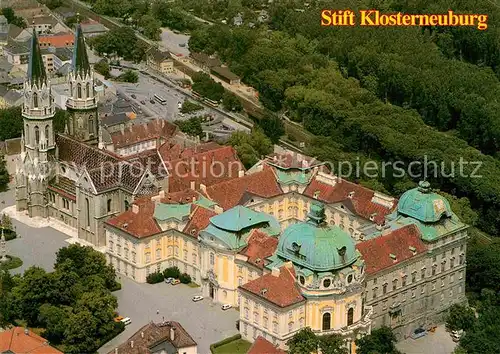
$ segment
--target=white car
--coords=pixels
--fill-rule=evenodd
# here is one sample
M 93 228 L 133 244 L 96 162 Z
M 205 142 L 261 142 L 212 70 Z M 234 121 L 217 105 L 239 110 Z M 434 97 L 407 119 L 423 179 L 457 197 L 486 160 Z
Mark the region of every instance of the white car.
M 199 296 L 194 296 L 192 299 L 193 302 L 197 302 L 203 300 L 204 298 L 203 296 L 197 295 Z
M 124 318 L 120 321 L 123 323 L 125 324 L 123 325 L 127 325 L 131 324 L 131 319 L 127 317 L 125 318 Z
M 232 306 L 231 304 L 223 304 L 221 307 L 222 310 L 227 310 L 233 307 Z

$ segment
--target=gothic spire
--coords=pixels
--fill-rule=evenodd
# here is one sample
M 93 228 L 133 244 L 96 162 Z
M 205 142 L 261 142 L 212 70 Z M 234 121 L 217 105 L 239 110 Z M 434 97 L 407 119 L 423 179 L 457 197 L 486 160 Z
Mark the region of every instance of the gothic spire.
M 83 77 L 90 73 L 91 70 L 87 54 L 83 32 L 80 24 L 78 20 L 75 35 L 73 57 L 72 61 L 73 71 L 75 74 L 79 73 Z
M 45 71 L 42 57 L 41 52 L 38 41 L 37 35 L 35 29 L 33 29 L 33 36 L 32 34 L 30 53 L 28 69 L 28 79 L 31 84 L 35 84 L 40 88 L 44 82 L 46 84 L 47 78 Z

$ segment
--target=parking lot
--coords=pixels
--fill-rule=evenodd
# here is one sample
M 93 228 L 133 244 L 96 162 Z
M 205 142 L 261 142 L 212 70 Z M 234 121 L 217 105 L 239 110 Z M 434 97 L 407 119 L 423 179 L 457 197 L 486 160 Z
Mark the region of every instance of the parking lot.
M 434 333 L 430 332 L 425 336 L 415 340 L 411 338 L 406 339 L 396 344 L 397 349 L 406 354 L 451 354 L 454 350 L 457 344 L 452 339 L 449 333 L 445 329 L 445 325 L 439 325 Z
M 184 56 L 189 56 L 188 42 L 190 37 L 191 36 L 180 33 L 175 33 L 169 29 L 163 28 L 161 35 L 161 44 L 164 50 L 166 49 L 175 54 L 181 54 Z

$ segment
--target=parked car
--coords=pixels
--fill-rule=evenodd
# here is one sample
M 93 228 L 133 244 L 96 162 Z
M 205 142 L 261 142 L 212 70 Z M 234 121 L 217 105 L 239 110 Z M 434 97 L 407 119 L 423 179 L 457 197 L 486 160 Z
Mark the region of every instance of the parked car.
M 119 317 L 115 317 L 114 320 L 116 322 L 120 322 L 125 318 L 121 316 L 117 316 Z
M 130 96 L 134 99 L 136 99 L 137 98 L 135 94 L 133 94 Z
M 150 102 L 151 104 L 155 104 L 155 101 L 151 99 Z
M 176 285 L 180 283 L 180 280 L 179 279 L 175 279 L 171 281 L 172 286 L 173 285 Z
M 231 304 L 223 304 L 221 307 L 222 310 L 227 310 L 233 307 L 232 306 Z
M 451 336 L 453 341 L 456 342 L 458 342 L 460 339 L 463 333 L 463 330 L 455 331 L 455 330 L 451 332 Z
M 417 339 L 426 335 L 427 333 L 428 332 L 424 329 L 422 328 L 418 328 L 411 334 L 411 338 L 413 339 Z
M 131 319 L 127 317 L 125 318 L 123 318 L 120 322 L 124 323 L 124 325 L 128 325 L 131 324 Z
M 193 302 L 197 302 L 203 300 L 204 297 L 199 295 L 198 296 L 194 296 L 192 299 Z
M 171 277 L 165 278 L 165 283 L 169 283 L 169 284 L 175 279 Z
M 144 105 L 147 103 L 143 100 L 142 100 L 139 102 L 143 105 Z

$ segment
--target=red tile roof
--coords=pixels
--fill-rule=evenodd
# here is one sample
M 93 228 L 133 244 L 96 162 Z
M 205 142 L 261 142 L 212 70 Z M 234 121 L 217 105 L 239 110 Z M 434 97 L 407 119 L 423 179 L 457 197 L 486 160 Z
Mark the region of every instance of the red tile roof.
M 295 280 L 295 272 L 292 266 L 281 266 L 278 277 L 270 273 L 262 276 L 239 287 L 240 288 L 253 294 L 280 307 L 286 307 L 304 301 L 305 299 L 299 290 Z
M 41 337 L 30 330 L 25 335 L 24 328 L 20 327 L 14 327 L 14 328 L 1 332 L 0 333 L 0 353 L 29 354 L 63 354 L 60 351 L 52 347 L 48 344 L 47 340 Z
M 240 161 L 234 149 L 230 146 L 224 146 L 217 149 L 191 155 L 191 152 L 182 151 L 182 155 L 189 155 L 172 161 L 166 161 L 165 163 L 169 172 L 169 191 L 174 192 L 186 189 L 192 187 L 190 182 L 195 182 L 194 188 L 199 188 L 201 183 L 207 187 L 226 180 L 238 177 L 239 170 L 244 170 L 244 166 Z
M 141 328 L 126 341 L 116 348 L 109 352 L 109 354 L 150 354 L 154 348 L 162 343 L 167 342 L 171 343 L 173 347 L 182 352 L 181 348 L 196 346 L 197 344 L 185 329 L 178 322 L 170 321 L 169 322 L 154 324 L 156 323 L 151 322 Z M 174 340 L 171 339 L 171 329 L 174 328 Z
M 222 146 L 214 142 L 209 142 L 201 144 L 192 147 L 184 148 L 179 144 L 165 143 L 159 148 L 159 152 L 161 156 L 164 161 L 171 161 L 183 158 L 191 157 L 200 153 L 204 153 L 210 151 L 216 150 L 221 148 Z
M 410 224 L 401 228 L 394 230 L 388 234 L 368 240 L 362 242 L 356 245 L 357 248 L 361 253 L 365 262 L 366 273 L 373 274 L 423 253 L 428 249 L 421 239 L 419 229 L 414 224 Z M 391 254 L 395 256 L 395 259 L 391 258 Z M 414 252 L 409 248 L 413 246 Z
M 149 198 L 144 198 L 134 201 L 133 204 L 138 206 L 138 212 L 134 213 L 134 207 L 113 218 L 109 219 L 106 223 L 115 227 L 137 238 L 143 238 L 157 234 L 162 231 L 154 218 L 155 203 Z
M 198 237 L 200 231 L 204 229 L 208 226 L 210 222 L 210 218 L 218 214 L 213 211 L 200 206 L 197 206 L 194 210 L 190 217 L 190 220 L 184 229 L 184 233 L 193 237 L 196 238 Z
M 247 192 L 248 193 L 261 197 L 268 198 L 274 197 L 283 193 L 276 179 L 274 172 L 270 168 L 264 170 L 220 183 L 207 188 L 207 193 L 211 199 L 215 201 L 225 210 L 227 210 L 239 204 L 239 203 Z
M 157 119 L 144 124 L 135 124 L 131 125 L 123 131 L 117 131 L 111 134 L 112 141 L 115 148 L 121 148 L 141 142 L 159 138 L 169 139 L 174 136 L 177 130 L 177 126 L 161 119 Z
M 385 216 L 391 213 L 396 207 L 397 201 L 395 200 L 391 208 L 371 201 L 375 193 L 374 191 L 357 184 L 347 181 L 343 179 L 337 178 L 337 183 L 333 186 L 317 180 L 315 177 L 303 192 L 303 194 L 311 198 L 318 194 L 316 199 L 326 203 L 334 203 L 343 202 L 353 212 L 358 215 L 367 219 L 374 215 L 373 221 L 379 224 L 383 224 L 385 220 Z M 348 196 L 352 193 L 352 198 Z
M 74 35 L 70 33 L 61 33 L 53 35 L 39 36 L 38 39 L 41 47 L 54 47 L 58 48 L 71 47 L 74 45 Z
M 278 240 L 276 237 L 272 237 L 259 230 L 255 229 L 250 236 L 247 241 L 248 245 L 242 250 L 239 253 L 248 257 L 247 262 L 261 269 L 263 269 L 267 258 L 274 254 L 278 244 Z
M 276 347 L 270 342 L 261 336 L 259 336 L 254 342 L 253 344 L 247 353 L 248 354 L 286 354 L 286 351 L 283 350 Z

